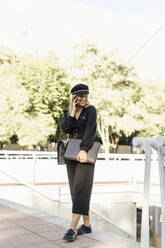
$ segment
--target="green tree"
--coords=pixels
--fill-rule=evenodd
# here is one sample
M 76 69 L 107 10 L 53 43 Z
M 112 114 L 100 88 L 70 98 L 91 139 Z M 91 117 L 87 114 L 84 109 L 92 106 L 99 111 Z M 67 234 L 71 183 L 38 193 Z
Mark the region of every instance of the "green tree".
M 57 142 L 61 137 L 63 135 L 60 127 L 63 114 L 63 110 L 67 108 L 68 104 L 69 90 L 69 85 L 66 81 L 66 74 L 64 68 L 60 64 L 57 57 L 52 51 L 47 57 L 42 57 L 37 54 L 33 55 L 26 55 L 22 57 L 19 70 L 19 80 L 26 89 L 28 93 L 29 99 L 29 106 L 25 111 L 33 116 L 37 113 L 43 116 L 51 116 L 54 121 L 54 125 L 56 126 L 56 130 L 52 135 L 52 133 L 48 136 L 48 140 L 53 140 Z
M 17 131 L 17 135 L 19 140 L 18 143 L 22 146 L 26 146 L 31 149 L 35 146 L 39 145 L 40 146 L 46 146 L 48 136 L 52 134 L 56 131 L 56 126 L 52 117 L 48 114 L 36 113 L 34 114 L 24 113 L 24 115 L 22 115 L 18 122 L 18 124 L 20 127 Z
M 19 129 L 18 121 L 21 117 L 23 114 L 25 109 L 28 105 L 28 95 L 26 89 L 16 80 L 16 76 L 13 71 L 14 69 L 11 65 L 5 64 L 0 66 L 0 117 L 1 115 L 0 122 L 0 139 L 1 143 L 8 142 L 6 143 L 10 142 L 10 137 L 17 133 L 18 127 Z
M 137 118 L 133 113 L 135 110 L 140 111 L 137 104 L 143 95 L 142 85 L 140 83 L 134 68 L 119 57 L 116 51 L 106 52 L 102 51 L 95 45 L 87 43 L 82 43 L 76 47 L 78 51 L 71 65 L 68 69 L 72 84 L 79 82 L 83 82 L 88 84 L 90 88 L 90 101 L 96 106 L 98 114 L 98 130 L 102 138 L 105 150 L 108 154 L 111 143 L 111 149 L 115 150 L 120 138 L 123 134 L 127 137 L 137 130 L 141 130 L 144 126 L 142 120 Z
M 46 145 L 49 137 L 56 134 L 57 130 L 57 122 L 63 114 L 63 108 L 65 108 L 68 103 L 68 87 L 64 80 L 65 76 L 64 70 L 63 70 L 54 54 L 50 54 L 49 56 L 42 58 L 36 55 L 26 55 L 18 59 L 16 55 L 9 48 L 0 47 L 0 103 L 0 112 L 1 116 L 0 123 L 0 139 L 1 143 L 11 143 L 18 141 L 19 144 L 31 148 L 35 145 Z
M 165 134 L 165 124 L 164 126 L 165 120 L 165 105 L 164 101 L 165 89 L 165 85 L 159 82 L 155 82 L 149 81 L 144 83 L 143 86 L 143 91 L 144 93 L 138 105 L 139 112 L 134 112 L 134 116 L 135 114 L 137 118 L 141 119 L 143 123 L 143 127 L 140 131 L 139 135 L 147 137 L 151 137 L 164 136 Z
M 18 61 L 18 59 L 15 53 L 10 49 L 4 46 L 0 46 L 0 65 L 5 64 L 5 63 L 12 64 Z
M 33 148 L 33 145 L 41 144 L 45 144 L 49 135 L 53 134 L 56 130 L 56 126 L 54 120 L 50 114 L 43 114 L 39 112 L 33 113 L 25 112 L 29 107 L 29 98 L 28 93 L 25 87 L 21 83 L 21 82 L 17 80 L 17 74 L 13 73 L 13 72 L 17 67 L 5 64 L 2 66 L 0 66 L 0 76 L 1 74 L 0 83 L 0 116 L 1 114 L 0 123 L 0 137 L 1 143 L 8 143 L 12 142 L 12 137 L 18 137 L 18 143 L 23 146 L 28 146 L 29 148 Z

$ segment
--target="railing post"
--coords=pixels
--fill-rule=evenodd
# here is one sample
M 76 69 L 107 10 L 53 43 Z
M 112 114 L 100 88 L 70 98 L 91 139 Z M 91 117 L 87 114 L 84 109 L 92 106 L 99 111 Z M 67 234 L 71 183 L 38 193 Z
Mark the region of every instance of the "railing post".
M 35 185 L 36 177 L 36 154 L 34 151 L 33 156 L 33 161 L 34 159 L 33 168 L 33 172 L 32 183 L 33 187 Z
M 133 145 L 141 147 L 145 152 L 145 167 L 144 182 L 143 201 L 142 214 L 141 237 L 140 248 L 149 248 L 150 239 L 149 236 L 149 199 L 150 183 L 151 165 L 151 145 L 155 147 L 155 140 L 151 138 L 135 137 L 133 140 Z
M 151 146 L 156 150 L 158 151 L 159 170 L 160 184 L 161 204 L 162 221 L 161 228 L 161 248 L 165 248 L 165 167 L 164 163 L 165 151 L 165 136 L 160 136 L 156 139 L 149 138 L 151 139 L 143 138 L 135 138 L 133 139 L 134 145 L 139 146 L 143 146 L 144 149 L 145 147 L 145 153 L 146 157 L 145 162 L 145 173 L 144 192 L 144 196 L 143 203 L 144 201 L 142 216 L 142 222 L 141 241 L 141 248 L 148 248 L 149 246 L 149 215 L 147 206 L 147 204 L 149 208 L 149 190 L 151 159 Z
M 154 230 L 154 234 L 157 235 L 159 232 L 159 210 L 158 209 L 160 208 L 153 206 L 152 207 L 152 229 Z
M 161 151 L 162 146 L 159 146 L 158 149 L 159 168 L 160 184 L 161 203 L 161 212 L 162 216 L 161 233 L 161 247 L 164 248 L 165 246 L 165 175 L 164 160 L 164 156 Z
M 61 202 L 61 185 L 59 185 L 59 202 Z
M 143 202 L 142 215 L 142 221 L 141 238 L 141 242 L 140 247 L 143 248 L 149 248 L 149 195 L 150 183 L 151 165 L 151 147 L 149 141 L 146 141 L 145 161 L 145 167 L 144 184 Z

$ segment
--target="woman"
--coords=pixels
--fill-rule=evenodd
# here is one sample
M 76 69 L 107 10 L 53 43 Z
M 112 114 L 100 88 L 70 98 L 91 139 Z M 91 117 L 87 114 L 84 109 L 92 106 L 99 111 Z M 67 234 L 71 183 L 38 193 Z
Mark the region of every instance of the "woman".
M 64 120 L 62 124 L 62 128 L 65 133 L 69 133 L 69 138 L 78 138 L 82 140 L 80 146 L 80 151 L 77 158 L 79 160 L 77 161 L 66 160 L 67 170 L 70 189 L 72 201 L 72 219 L 70 228 L 64 236 L 63 239 L 67 241 L 74 241 L 77 237 L 79 235 L 86 233 L 91 233 L 92 231 L 90 223 L 89 214 L 89 207 L 92 188 L 93 183 L 94 169 L 94 165 L 87 163 L 87 152 L 92 146 L 95 140 L 96 132 L 96 110 L 94 106 L 88 104 L 88 99 L 89 89 L 87 85 L 83 84 L 76 84 L 71 90 L 72 97 L 71 99 L 69 111 L 64 111 Z M 82 225 L 76 230 L 79 221 L 82 214 L 84 224 Z

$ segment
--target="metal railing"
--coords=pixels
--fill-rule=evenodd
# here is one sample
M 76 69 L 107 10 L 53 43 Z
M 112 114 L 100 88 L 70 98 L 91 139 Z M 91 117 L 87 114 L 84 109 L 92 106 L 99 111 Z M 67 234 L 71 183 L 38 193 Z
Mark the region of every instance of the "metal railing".
M 165 166 L 164 162 L 165 154 L 165 136 L 161 136 L 156 139 L 152 138 L 149 138 L 137 137 L 133 139 L 133 145 L 136 146 L 141 147 L 145 152 L 145 164 L 144 185 L 143 199 L 142 218 L 141 239 L 141 248 L 149 248 L 149 200 L 150 186 L 151 164 L 151 160 L 152 148 L 156 150 L 158 153 L 159 171 L 160 183 L 161 205 L 162 214 L 161 233 L 161 247 L 164 248 L 165 246 Z
M 57 159 L 57 152 L 49 152 L 33 151 L 25 151 L 19 150 L 21 151 L 14 150 L 16 151 L 12 150 L 13 151 L 9 150 L 0 150 L 0 159 L 31 159 L 35 160 L 36 159 Z
M 40 184 L 49 184 L 55 182 L 63 183 L 67 182 L 67 176 L 65 168 L 65 165 L 57 165 L 57 152 L 33 151 L 18 151 L 0 150 L 0 169 L 2 169 L 15 177 L 16 177 L 27 183 L 28 181 L 31 185 Z M 102 182 L 125 181 L 136 184 L 137 181 L 143 183 L 143 174 L 145 158 L 145 154 L 118 154 L 112 153 L 108 154 L 108 160 L 106 160 L 107 156 L 103 153 L 99 153 L 98 158 L 96 162 L 95 179 L 96 182 Z M 151 157 L 153 167 L 153 171 L 151 179 L 153 184 L 159 184 L 159 179 L 157 170 L 155 164 L 157 164 L 157 158 L 154 153 Z M 13 180 L 6 179 L 0 175 L 1 185 L 7 183 L 7 184 L 14 183 Z M 120 171 L 120 173 L 117 172 Z
M 13 150 L 0 150 L 0 159 L 39 159 L 57 159 L 57 152 L 39 151 L 31 151 Z M 125 154 L 109 153 L 108 155 L 104 153 L 99 153 L 97 159 L 98 160 L 104 160 L 108 158 L 110 160 L 143 160 L 145 159 L 145 155 L 143 154 Z

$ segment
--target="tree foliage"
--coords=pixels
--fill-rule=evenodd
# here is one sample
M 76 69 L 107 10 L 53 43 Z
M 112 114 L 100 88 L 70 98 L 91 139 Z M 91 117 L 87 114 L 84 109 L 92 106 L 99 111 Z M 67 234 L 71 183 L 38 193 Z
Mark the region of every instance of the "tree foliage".
M 27 89 L 30 103 L 29 108 L 25 111 L 30 112 L 41 112 L 44 114 L 51 114 L 55 119 L 60 117 L 64 105 L 67 105 L 68 97 L 68 91 L 67 85 L 65 81 L 66 76 L 63 69 L 60 65 L 56 56 L 53 54 L 47 57 L 43 58 L 36 54 L 35 56 L 29 55 L 24 56 L 21 60 L 19 71 L 19 79 L 22 84 Z
M 159 121 L 154 121 L 158 128 L 154 132 L 154 125 L 150 130 L 151 120 L 155 115 L 155 110 L 160 114 L 158 109 L 163 102 L 161 100 L 161 104 L 157 102 L 157 107 L 153 106 L 155 102 L 151 101 L 156 97 L 158 101 L 158 90 L 154 97 L 151 93 L 154 88 L 149 88 L 146 83 L 145 87 L 138 77 L 134 67 L 127 63 L 120 57 L 116 51 L 107 52 L 101 51 L 96 45 L 87 43 L 79 44 L 76 48 L 78 50 L 74 59 L 71 65 L 68 69 L 72 83 L 81 82 L 87 83 L 90 87 L 90 96 L 91 102 L 96 106 L 98 114 L 98 130 L 103 140 L 104 146 L 106 151 L 109 152 L 109 146 L 111 143 L 111 150 L 116 150 L 119 141 L 122 136 L 127 137 L 134 133 L 138 133 L 144 136 L 148 135 L 150 132 L 150 136 L 160 133 L 160 125 Z M 148 94 L 149 94 L 150 99 L 146 99 Z M 164 114 L 164 109 L 160 113 Z M 162 118 L 159 114 L 159 119 Z
M 164 102 L 165 86 L 157 82 L 142 82 L 137 75 L 134 67 L 126 62 L 121 58 L 116 50 L 108 52 L 100 49 L 94 44 L 88 42 L 84 42 L 75 46 L 75 56 L 68 61 L 67 65 L 62 66 L 55 54 L 52 51 L 48 56 L 42 57 L 37 54 L 27 54 L 20 57 L 16 56 L 13 51 L 0 45 L 0 143 L 6 143 L 17 142 L 21 145 L 30 148 L 38 145 L 46 148 L 47 142 L 56 142 L 60 139 L 65 137 L 61 129 L 61 122 L 63 118 L 63 111 L 68 108 L 69 94 L 70 87 L 78 83 L 85 83 L 89 85 L 90 90 L 89 101 L 96 106 L 98 115 L 98 131 L 103 141 L 104 147 L 106 152 L 115 151 L 119 142 L 123 139 L 135 135 L 156 137 L 154 136 L 164 135 L 165 129 L 164 125 L 165 119 L 165 106 Z
M 49 56 L 43 58 L 36 54 L 34 55 L 25 55 L 14 61 L 14 60 L 9 63 L 7 57 L 11 58 L 15 56 L 9 53 L 10 49 L 6 54 L 6 50 L 0 49 L 3 51 L 0 55 L 7 54 L 3 61 L 0 67 L 0 92 L 1 96 L 0 103 L 1 122 L 0 135 L 1 143 L 10 143 L 13 137 L 18 137 L 18 143 L 23 146 L 27 146 L 32 149 L 34 145 L 39 145 L 46 146 L 49 136 L 55 136 L 58 129 L 59 121 L 63 113 L 63 109 L 68 105 L 68 85 L 65 81 L 66 76 L 63 69 L 54 54 L 51 53 Z
M 25 110 L 28 105 L 28 95 L 25 88 L 18 82 L 17 81 L 15 75 L 14 75 L 5 67 L 5 68 L 1 66 L 0 69 L 0 76 L 1 74 L 0 83 L 0 117 L 1 115 L 0 122 L 0 139 L 1 143 L 5 142 L 9 142 L 11 136 L 15 134 L 17 134 L 17 132 L 20 126 L 18 122 L 24 113 Z
M 22 57 L 19 70 L 19 74 L 18 78 L 21 83 L 26 89 L 28 93 L 29 99 L 29 105 L 26 111 L 31 117 L 25 125 L 29 126 L 28 125 L 35 116 L 36 118 L 34 123 L 38 123 L 39 125 L 38 131 L 36 131 L 36 135 L 43 136 L 43 140 L 38 140 L 41 144 L 45 139 L 45 145 L 49 136 L 60 136 L 59 126 L 60 124 L 59 120 L 63 114 L 63 110 L 65 109 L 68 104 L 68 92 L 69 86 L 66 82 L 66 76 L 65 72 L 54 53 L 50 53 L 50 55 L 46 57 L 42 58 L 37 54 L 33 55 L 27 55 Z M 54 129 L 49 128 L 54 124 Z M 22 138 L 23 142 L 25 143 L 25 138 Z M 26 136 L 28 136 L 28 131 L 26 131 Z M 36 144 L 37 140 L 36 138 L 36 142 L 33 144 Z M 37 118 L 36 114 L 38 114 Z M 45 137 L 44 132 L 46 135 Z M 47 137 L 47 139 L 44 138 Z
M 165 85 L 164 85 L 159 82 L 154 82 L 150 81 L 145 83 L 143 86 L 143 97 L 142 97 L 138 107 L 139 107 L 140 111 L 136 113 L 133 113 L 137 115 L 137 118 L 141 119 L 141 120 L 143 124 L 143 130 L 142 128 L 139 134 L 139 135 L 144 136 L 154 137 L 159 136 L 164 136 L 165 134 L 165 125 L 164 127 L 165 119 L 165 106 L 164 99 L 165 89 Z
M 12 64 L 16 62 L 17 62 L 18 59 L 15 53 L 10 49 L 6 47 L 2 46 L 0 46 L 0 65 L 8 63 L 8 64 Z

